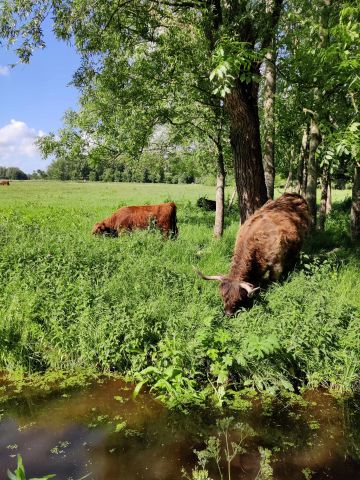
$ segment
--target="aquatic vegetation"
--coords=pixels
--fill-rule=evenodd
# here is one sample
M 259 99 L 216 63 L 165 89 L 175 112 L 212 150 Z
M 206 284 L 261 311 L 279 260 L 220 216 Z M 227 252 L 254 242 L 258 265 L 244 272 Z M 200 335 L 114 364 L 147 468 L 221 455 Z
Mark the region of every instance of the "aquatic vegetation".
M 9 470 L 7 471 L 8 479 L 11 480 L 26 480 L 25 469 L 23 463 L 22 458 L 20 454 L 18 454 L 17 457 L 17 467 L 13 473 Z M 48 480 L 52 478 L 55 478 L 57 476 L 54 474 L 49 474 L 51 475 L 47 475 L 40 478 L 31 478 L 27 480 Z
M 271 460 L 272 454 L 271 450 L 261 447 L 259 447 L 260 459 L 260 466 L 259 471 L 255 479 L 256 480 L 273 480 L 273 469 L 271 466 Z
M 246 453 L 246 441 L 251 437 L 255 435 L 255 431 L 248 425 L 244 423 L 235 422 L 234 417 L 225 417 L 217 421 L 217 428 L 218 432 L 217 436 L 210 436 L 206 441 L 206 447 L 202 450 L 195 450 L 198 459 L 197 464 L 189 475 L 183 467 L 182 471 L 183 477 L 189 480 L 212 480 L 209 475 L 209 467 L 212 461 L 216 466 L 217 477 L 221 480 L 225 479 L 232 480 L 232 462 L 238 457 L 237 463 L 241 465 L 241 459 L 237 456 Z M 270 464 L 272 455 L 271 450 L 259 446 L 260 457 L 259 462 L 259 469 L 255 480 L 273 480 L 273 470 Z

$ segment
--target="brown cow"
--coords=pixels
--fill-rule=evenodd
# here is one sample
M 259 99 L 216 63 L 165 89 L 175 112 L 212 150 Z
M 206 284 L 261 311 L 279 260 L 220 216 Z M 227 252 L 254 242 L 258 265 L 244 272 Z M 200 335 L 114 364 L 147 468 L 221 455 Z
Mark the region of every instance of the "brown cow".
M 167 236 L 171 234 L 176 237 L 178 231 L 176 221 L 176 204 L 172 202 L 156 205 L 132 206 L 122 207 L 109 217 L 95 224 L 92 231 L 93 234 L 100 234 L 107 233 L 112 235 L 116 235 L 123 230 L 146 229 L 153 220 L 156 226 Z
M 0 186 L 10 186 L 10 184 L 9 180 L 5 179 L 1 179 L 0 182 Z
M 220 281 L 220 290 L 224 303 L 226 315 L 231 315 L 240 307 L 258 290 L 261 281 L 268 273 L 270 282 L 278 280 L 281 274 L 293 268 L 299 254 L 305 235 L 309 229 L 310 221 L 308 206 L 306 200 L 298 194 L 285 194 L 276 200 L 270 200 L 250 217 L 246 221 L 240 228 L 237 237 L 229 275 L 206 276 L 197 270 L 198 275 L 205 280 L 215 280 Z

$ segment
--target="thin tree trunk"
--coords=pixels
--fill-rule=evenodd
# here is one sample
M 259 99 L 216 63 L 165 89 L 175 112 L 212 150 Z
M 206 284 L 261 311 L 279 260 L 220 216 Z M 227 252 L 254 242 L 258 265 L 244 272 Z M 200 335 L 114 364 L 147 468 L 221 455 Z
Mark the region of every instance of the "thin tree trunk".
M 352 191 L 352 196 L 351 217 L 351 237 L 354 242 L 360 243 L 360 166 L 358 163 L 355 167 L 354 180 Z
M 233 192 L 229 201 L 228 208 L 229 211 L 231 209 L 235 199 L 237 192 L 236 186 Z
M 319 215 L 319 230 L 323 231 L 325 227 L 325 224 L 327 212 L 328 199 L 329 183 L 329 165 L 324 165 L 323 169 L 322 178 L 322 182 L 321 199 Z
M 226 97 L 226 108 L 228 112 L 230 120 L 230 139 L 233 152 L 234 169 L 239 205 L 241 222 L 243 222 L 267 201 L 267 196 L 262 159 L 257 99 L 257 85 L 253 82 L 246 83 L 237 80 L 233 89 Z
M 308 175 L 309 155 L 309 150 L 307 150 L 307 154 L 304 159 L 303 170 L 303 181 L 301 191 L 301 196 L 302 194 L 305 198 L 306 197 L 308 181 Z
M 215 222 L 214 227 L 214 236 L 219 239 L 222 236 L 224 227 L 224 209 L 225 187 L 225 182 L 226 174 L 224 165 L 224 161 L 222 147 L 221 142 L 217 146 L 218 150 L 217 167 L 216 198 L 215 196 L 216 202 Z
M 321 138 L 316 116 L 312 111 L 312 116 L 310 126 L 309 162 L 308 163 L 308 186 L 306 196 L 309 205 L 311 220 L 311 224 L 312 230 L 316 228 L 316 217 L 317 209 L 316 202 L 317 172 L 316 151 L 321 140 Z M 332 0 L 323 0 L 320 15 L 319 35 L 320 37 L 319 48 L 323 49 L 327 47 L 329 38 L 328 25 L 331 1 Z M 323 230 L 325 225 L 326 210 L 328 182 L 329 169 L 325 168 L 323 183 L 324 183 L 322 193 L 321 202 L 320 229 Z M 314 91 L 314 95 L 315 105 L 319 105 L 321 98 L 319 88 L 315 86 Z
M 275 169 L 274 163 L 275 129 L 274 107 L 276 88 L 276 68 L 275 64 L 276 56 L 274 43 L 274 39 L 272 47 L 266 54 L 265 58 L 264 85 L 264 150 L 263 161 L 266 187 L 268 198 L 274 199 L 274 191 Z
M 312 229 L 316 228 L 316 213 L 317 207 L 316 203 L 317 183 L 317 164 L 315 155 L 318 146 L 320 142 L 320 134 L 318 126 L 314 117 L 311 118 L 310 131 L 309 154 L 308 166 L 307 173 L 307 177 L 306 199 L 308 203 L 310 213 L 311 221 L 311 227 Z
M 304 195 L 306 194 L 307 172 L 308 155 L 309 149 L 309 129 L 307 124 L 305 128 L 304 128 L 300 151 L 300 155 L 297 173 L 298 186 L 297 187 L 297 193 Z
M 286 191 L 287 191 L 290 184 L 291 184 L 292 178 L 292 171 L 290 170 L 288 174 L 287 180 L 284 188 L 284 192 L 282 193 L 286 193 Z
M 331 211 L 332 209 L 332 190 L 331 177 L 329 173 L 328 189 L 327 200 L 326 209 L 328 215 Z
M 293 166 L 295 162 L 295 147 L 293 146 L 292 145 L 289 160 L 289 170 L 288 175 L 284 189 L 284 192 L 282 193 L 286 193 L 286 192 L 291 184 L 292 184 Z

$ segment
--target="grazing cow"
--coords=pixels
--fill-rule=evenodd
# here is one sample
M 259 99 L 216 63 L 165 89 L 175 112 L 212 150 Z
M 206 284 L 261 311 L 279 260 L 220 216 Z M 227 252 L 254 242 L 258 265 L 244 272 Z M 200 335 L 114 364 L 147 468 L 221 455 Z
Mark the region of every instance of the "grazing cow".
M 250 217 L 245 222 L 240 228 L 237 237 L 229 275 L 206 276 L 197 270 L 198 275 L 205 280 L 215 280 L 220 281 L 220 290 L 224 303 L 226 315 L 231 316 L 240 307 L 258 290 L 261 281 L 268 273 L 270 282 L 278 280 L 281 274 L 293 268 L 299 254 L 305 235 L 309 229 L 310 221 L 308 206 L 306 201 L 301 195 L 288 193 L 275 200 L 270 200 Z
M 9 180 L 5 179 L 1 179 L 0 182 L 0 186 L 10 186 L 10 184 Z
M 156 205 L 132 206 L 122 207 L 109 217 L 95 224 L 92 231 L 93 234 L 108 234 L 117 236 L 119 232 L 126 230 L 130 231 L 136 229 L 144 229 L 148 227 L 153 220 L 156 226 L 167 236 L 171 234 L 176 237 L 178 231 L 176 221 L 176 204 L 172 202 Z
M 197 207 L 202 208 L 200 209 L 211 211 L 215 211 L 216 209 L 216 203 L 214 200 L 210 200 L 205 197 L 200 197 L 197 201 Z

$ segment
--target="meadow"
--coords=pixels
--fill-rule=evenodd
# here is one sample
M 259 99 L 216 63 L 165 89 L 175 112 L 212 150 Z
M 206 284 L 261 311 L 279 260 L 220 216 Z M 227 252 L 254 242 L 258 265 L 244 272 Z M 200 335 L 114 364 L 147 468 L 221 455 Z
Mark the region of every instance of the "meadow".
M 360 252 L 351 246 L 348 234 L 349 205 L 346 191 L 333 193 L 335 202 L 324 233 L 317 233 L 308 238 L 300 264 L 287 278 L 264 291 L 256 298 L 252 309 L 239 312 L 235 318 L 224 318 L 222 303 L 216 284 L 200 280 L 194 273 L 192 264 L 209 274 L 228 272 L 238 225 L 236 210 L 227 213 L 225 234 L 219 242 L 212 237 L 213 213 L 199 210 L 194 203 L 203 194 L 213 199 L 214 187 L 195 185 L 130 184 L 122 183 L 87 183 L 26 181 L 14 183 L 0 189 L 0 370 L 26 373 L 66 371 L 119 372 L 136 381 L 139 389 L 146 384 L 171 406 L 205 405 L 241 407 L 243 393 L 255 390 L 272 393 L 324 386 L 340 392 L 352 392 L 360 385 Z M 177 202 L 179 235 L 176 240 L 164 240 L 158 231 L 151 229 L 115 238 L 91 236 L 91 229 L 94 223 L 126 204 L 156 203 L 171 200 Z

